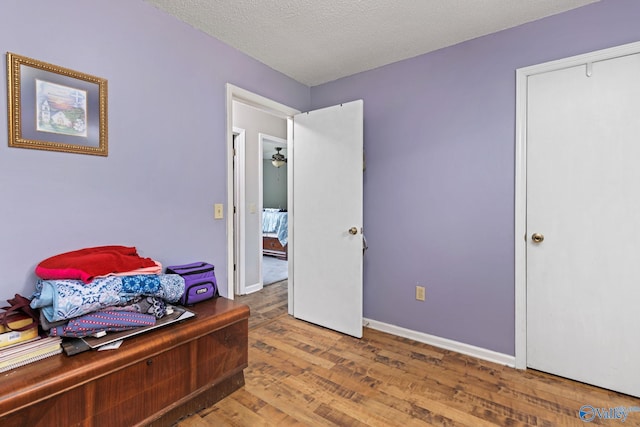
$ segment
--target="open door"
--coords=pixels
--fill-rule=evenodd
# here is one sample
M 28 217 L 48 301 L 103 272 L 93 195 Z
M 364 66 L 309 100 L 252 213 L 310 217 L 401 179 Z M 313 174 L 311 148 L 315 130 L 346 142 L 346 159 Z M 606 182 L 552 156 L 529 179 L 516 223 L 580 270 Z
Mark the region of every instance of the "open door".
M 363 203 L 363 100 L 348 103 L 295 115 L 293 121 L 293 143 L 288 155 L 293 158 L 290 173 L 293 177 L 292 202 L 289 221 L 294 233 L 291 248 L 294 262 L 292 271 L 294 287 L 293 292 L 293 313 L 294 317 L 356 337 L 362 337 L 362 321 Z

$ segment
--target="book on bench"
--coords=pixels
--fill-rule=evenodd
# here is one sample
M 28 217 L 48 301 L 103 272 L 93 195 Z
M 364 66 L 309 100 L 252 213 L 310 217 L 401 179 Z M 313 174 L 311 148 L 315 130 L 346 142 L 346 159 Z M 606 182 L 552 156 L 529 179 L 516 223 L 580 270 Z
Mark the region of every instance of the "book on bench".
M 28 364 L 35 362 L 62 352 L 61 341 L 63 340 L 59 337 L 42 337 L 32 341 L 23 343 L 9 347 L 0 350 L 0 372 L 4 372 Z

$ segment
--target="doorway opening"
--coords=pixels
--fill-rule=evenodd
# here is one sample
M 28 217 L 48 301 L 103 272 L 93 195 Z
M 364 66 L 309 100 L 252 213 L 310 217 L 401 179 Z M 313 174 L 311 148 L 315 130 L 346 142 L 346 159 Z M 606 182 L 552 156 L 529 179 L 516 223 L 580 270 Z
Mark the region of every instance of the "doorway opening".
M 261 248 L 262 258 L 261 283 L 263 287 L 288 279 L 288 232 L 289 228 L 288 213 L 288 193 L 287 189 L 288 177 L 287 139 L 259 133 L 258 137 L 259 149 L 261 156 L 262 173 L 260 174 L 261 196 L 259 207 L 261 215 L 262 235 Z
M 259 203 L 254 203 L 248 194 L 243 206 L 233 206 L 233 164 L 234 156 L 232 132 L 234 126 L 247 127 L 235 121 L 235 106 L 244 106 L 286 120 L 287 147 L 291 160 L 288 166 L 287 194 L 288 214 L 288 249 L 287 312 L 294 317 L 357 337 L 362 337 L 362 305 L 364 237 L 363 232 L 363 101 L 359 100 L 314 110 L 301 114 L 290 108 L 228 84 L 227 110 L 228 152 L 228 181 L 229 215 L 238 215 L 241 209 L 251 220 L 239 225 L 239 233 L 235 233 L 233 220 L 228 220 L 228 247 L 229 271 L 233 271 L 237 261 L 233 250 L 239 245 L 234 236 L 261 237 L 261 226 L 257 220 Z M 247 257 L 257 255 L 255 251 L 248 250 L 237 256 L 245 261 L 245 282 L 250 283 L 247 266 L 253 262 Z M 234 295 L 235 273 L 229 279 L 229 294 Z M 326 156 L 328 151 L 332 154 L 330 166 L 318 160 Z M 246 175 L 256 170 L 245 164 Z M 245 159 L 253 158 L 248 154 Z
M 262 219 L 264 206 L 263 181 L 264 169 L 267 164 L 266 153 L 271 146 L 284 146 L 288 141 L 291 127 L 289 121 L 299 111 L 232 85 L 228 84 L 227 89 L 228 191 L 227 212 L 228 242 L 228 295 L 233 296 L 257 291 L 263 287 L 263 244 Z M 287 256 L 287 264 L 289 311 L 291 313 L 293 289 L 292 272 L 293 266 L 292 257 Z M 290 202 L 292 181 L 286 178 L 285 199 L 285 207 L 279 209 L 286 209 Z M 249 124 L 239 121 L 240 111 L 244 112 Z M 287 236 L 286 246 L 289 246 L 291 231 L 286 226 Z M 261 123 L 253 127 L 251 117 Z M 283 171 L 279 173 L 282 181 Z

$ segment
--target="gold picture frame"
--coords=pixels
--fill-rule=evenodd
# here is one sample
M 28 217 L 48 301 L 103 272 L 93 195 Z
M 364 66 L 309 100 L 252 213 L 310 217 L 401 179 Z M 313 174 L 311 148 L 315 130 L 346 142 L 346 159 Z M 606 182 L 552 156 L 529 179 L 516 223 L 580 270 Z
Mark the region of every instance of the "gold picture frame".
M 108 156 L 107 95 L 107 80 L 94 76 L 8 52 L 7 53 L 9 147 L 15 147 L 103 156 Z

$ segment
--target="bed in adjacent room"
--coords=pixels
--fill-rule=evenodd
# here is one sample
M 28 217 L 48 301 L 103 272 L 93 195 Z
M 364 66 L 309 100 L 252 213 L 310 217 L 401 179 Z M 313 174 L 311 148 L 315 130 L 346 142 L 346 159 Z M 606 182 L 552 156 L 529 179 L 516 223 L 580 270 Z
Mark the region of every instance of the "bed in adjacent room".
M 272 256 L 286 260 L 288 257 L 287 245 L 288 241 L 288 213 L 279 209 L 265 208 L 263 211 L 262 221 L 263 243 L 263 255 Z

